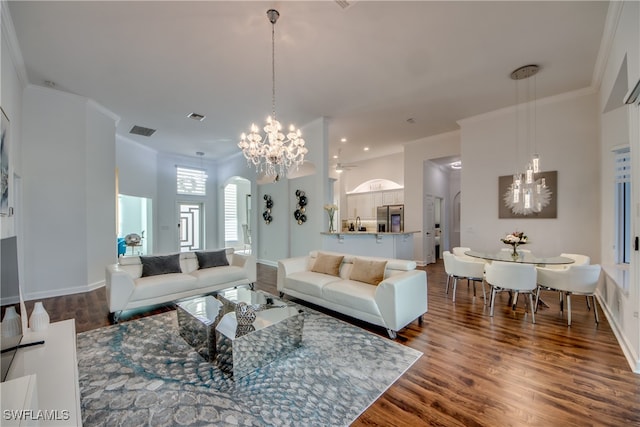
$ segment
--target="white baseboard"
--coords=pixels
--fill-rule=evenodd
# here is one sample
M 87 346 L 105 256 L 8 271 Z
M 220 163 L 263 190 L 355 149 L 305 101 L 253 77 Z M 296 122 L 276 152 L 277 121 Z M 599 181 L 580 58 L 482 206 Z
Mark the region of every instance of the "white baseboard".
M 623 333 L 618 323 L 608 305 L 604 303 L 599 292 L 596 295 L 598 302 L 608 321 L 615 336 L 632 371 L 637 374 L 640 374 L 640 360 L 634 350 L 633 347 Z
M 262 259 L 258 259 L 257 261 L 258 263 L 277 268 L 278 265 L 277 262 L 269 260 Z
M 23 297 L 25 301 L 44 299 L 48 298 L 68 295 L 89 292 L 104 286 L 105 284 L 104 280 L 82 286 L 49 290 L 43 291 L 33 292 L 29 292 L 25 293 Z

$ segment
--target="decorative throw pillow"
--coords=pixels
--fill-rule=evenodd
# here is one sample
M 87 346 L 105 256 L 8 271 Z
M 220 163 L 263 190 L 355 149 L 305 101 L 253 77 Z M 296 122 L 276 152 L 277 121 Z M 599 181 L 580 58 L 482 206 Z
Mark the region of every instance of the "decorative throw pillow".
M 350 279 L 353 280 L 362 282 L 377 286 L 380 282 L 384 280 L 384 274 L 387 262 L 388 261 L 383 261 L 369 260 L 355 257 L 353 261 L 353 266 L 350 275 Z
M 180 254 L 171 254 L 173 255 L 159 256 L 140 256 L 140 260 L 142 265 L 142 273 L 141 277 L 144 277 L 158 275 L 173 273 L 181 273 L 181 270 L 179 258 Z
M 218 251 L 196 252 L 197 260 L 198 258 L 199 269 L 223 266 L 227 266 L 229 265 L 225 249 L 223 249 Z
M 323 273 L 334 276 L 339 276 L 340 266 L 345 256 L 332 255 L 320 252 L 317 256 L 314 264 L 311 270 L 313 272 Z

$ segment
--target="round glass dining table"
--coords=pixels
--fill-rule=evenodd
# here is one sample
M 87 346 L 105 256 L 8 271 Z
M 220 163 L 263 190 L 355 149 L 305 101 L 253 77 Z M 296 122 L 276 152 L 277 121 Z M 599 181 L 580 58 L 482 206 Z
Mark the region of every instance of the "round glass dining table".
M 491 261 L 498 261 L 540 265 L 558 265 L 575 263 L 572 258 L 560 256 L 552 257 L 538 257 L 529 252 L 519 252 L 517 257 L 513 256 L 511 251 L 485 252 L 471 250 L 464 253 L 471 257 L 480 258 Z

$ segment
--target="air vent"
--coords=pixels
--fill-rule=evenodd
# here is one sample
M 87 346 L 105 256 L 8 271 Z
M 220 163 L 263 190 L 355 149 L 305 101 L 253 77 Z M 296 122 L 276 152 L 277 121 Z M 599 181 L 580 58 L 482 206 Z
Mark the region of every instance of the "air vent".
M 202 121 L 204 120 L 206 116 L 201 114 L 196 113 L 194 112 L 195 113 L 191 113 L 186 117 L 193 119 L 193 120 Z
M 131 134 L 140 135 L 142 136 L 149 137 L 155 133 L 155 129 L 146 128 L 141 126 L 134 125 L 131 129 L 130 132 Z
M 357 0 L 348 0 L 350 1 L 344 0 L 334 0 L 336 4 L 338 4 L 342 9 L 346 9 L 352 6 L 356 3 Z

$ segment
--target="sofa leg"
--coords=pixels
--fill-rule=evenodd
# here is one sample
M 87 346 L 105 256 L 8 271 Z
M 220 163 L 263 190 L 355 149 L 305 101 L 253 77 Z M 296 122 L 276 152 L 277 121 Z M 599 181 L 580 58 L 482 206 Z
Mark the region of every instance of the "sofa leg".
M 423 324 L 423 315 L 420 315 L 418 318 L 418 322 L 421 327 Z
M 390 329 L 387 329 L 387 332 L 390 338 L 390 339 L 395 340 L 397 337 L 397 332 Z
M 251 290 L 255 290 L 255 282 L 254 284 L 253 282 L 249 284 L 249 286 Z

